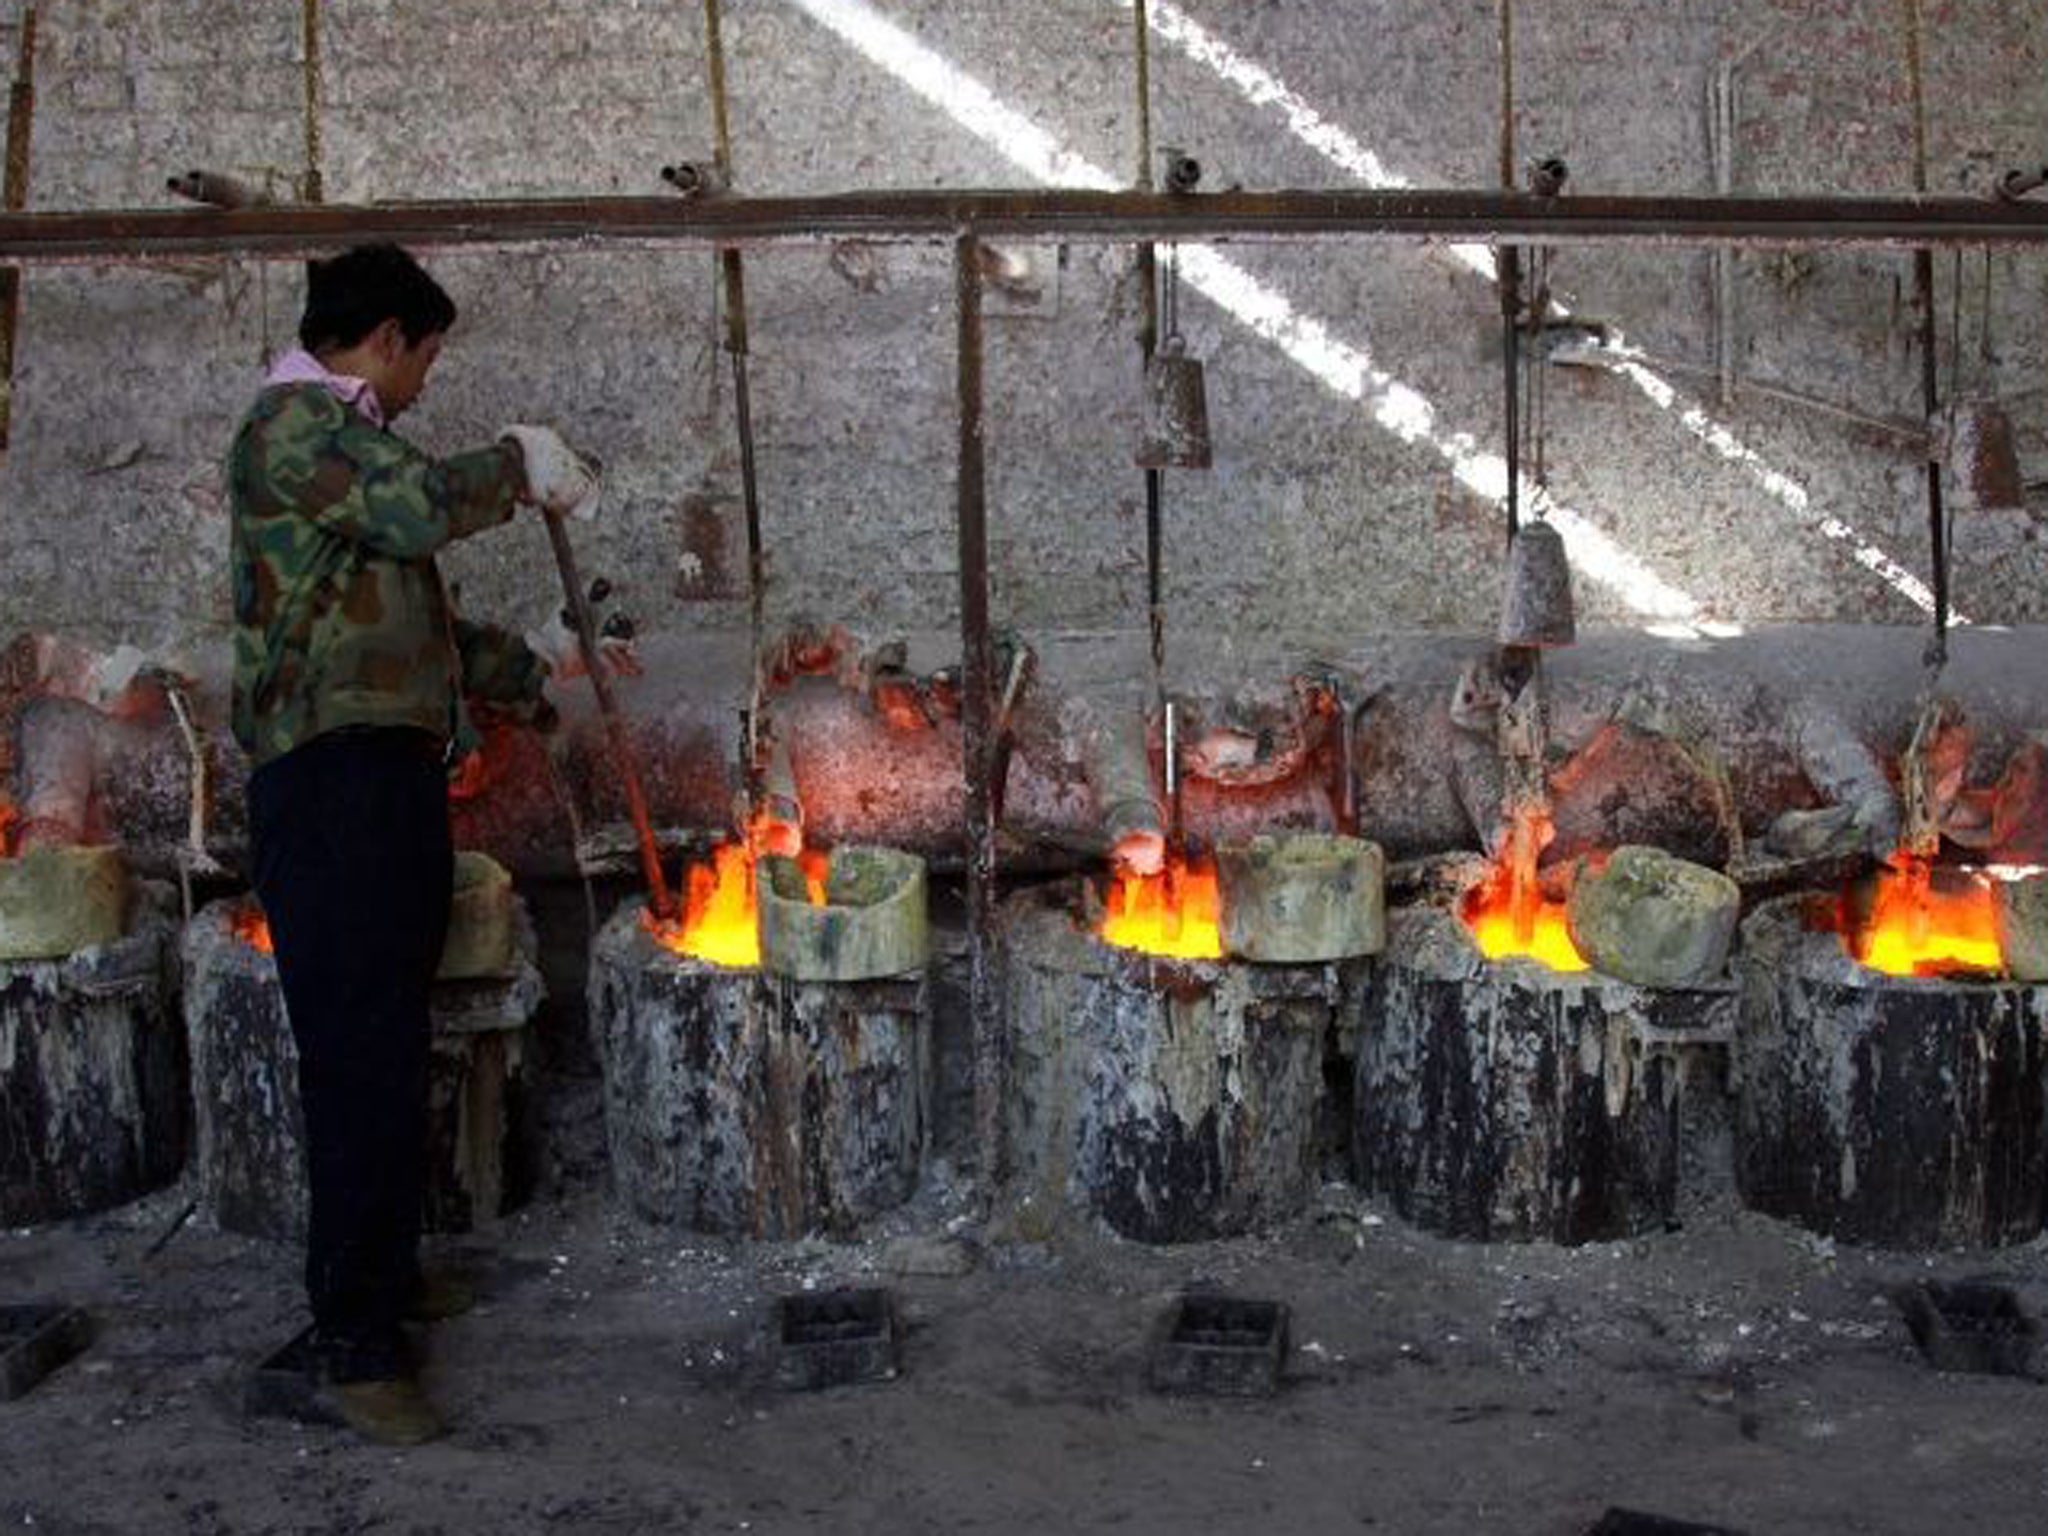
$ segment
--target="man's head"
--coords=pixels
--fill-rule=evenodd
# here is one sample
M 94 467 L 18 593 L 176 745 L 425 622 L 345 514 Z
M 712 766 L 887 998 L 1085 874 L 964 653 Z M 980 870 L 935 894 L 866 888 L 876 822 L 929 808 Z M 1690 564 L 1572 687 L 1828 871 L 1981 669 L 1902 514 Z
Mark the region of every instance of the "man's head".
M 357 246 L 331 259 L 308 263 L 307 301 L 299 332 L 301 345 L 333 370 L 369 380 L 388 419 L 396 417 L 417 400 L 446 333 L 456 320 L 456 306 L 439 284 L 406 252 L 394 244 Z

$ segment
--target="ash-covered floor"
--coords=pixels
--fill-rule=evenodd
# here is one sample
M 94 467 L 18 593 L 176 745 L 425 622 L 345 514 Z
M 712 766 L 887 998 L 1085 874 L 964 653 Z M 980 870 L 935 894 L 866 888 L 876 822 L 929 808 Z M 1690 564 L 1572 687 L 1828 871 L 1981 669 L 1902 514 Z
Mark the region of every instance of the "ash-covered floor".
M 1693 1211 L 1679 1231 L 1578 1249 L 1462 1245 L 1429 1238 L 1333 1184 L 1314 1215 L 1262 1240 L 1145 1249 L 1012 1216 L 1000 1232 L 976 1230 L 932 1191 L 886 1235 L 856 1246 L 727 1244 L 639 1225 L 592 1192 L 530 1208 L 489 1234 L 441 1249 L 474 1269 L 483 1304 L 430 1334 L 429 1386 L 454 1423 L 448 1439 L 408 1453 L 364 1446 L 343 1432 L 241 1418 L 237 1404 L 247 1365 L 300 1324 L 291 1251 L 190 1226 L 149 1255 L 185 1198 L 175 1190 L 100 1218 L 0 1235 L 0 1300 L 64 1299 L 90 1308 L 100 1332 L 88 1353 L 0 1412 L 0 1528 L 55 1533 L 424 1533 L 1252 1531 L 1498 1532 L 1575 1536 L 1614 1505 L 1769 1536 L 1960 1531 L 2034 1536 L 2048 1527 L 2048 1384 L 1930 1371 L 1886 1294 L 1900 1280 L 1998 1274 L 2048 1304 L 2048 1240 L 1994 1254 L 1910 1257 L 1853 1251 L 1730 1207 Z M 1196 1280 L 1291 1305 L 1294 1341 L 1282 1393 L 1266 1401 L 1159 1398 L 1145 1385 L 1147 1334 L 1172 1295 Z M 772 1296 L 845 1278 L 893 1285 L 908 1329 L 896 1382 L 798 1395 L 773 1388 L 763 1328 Z

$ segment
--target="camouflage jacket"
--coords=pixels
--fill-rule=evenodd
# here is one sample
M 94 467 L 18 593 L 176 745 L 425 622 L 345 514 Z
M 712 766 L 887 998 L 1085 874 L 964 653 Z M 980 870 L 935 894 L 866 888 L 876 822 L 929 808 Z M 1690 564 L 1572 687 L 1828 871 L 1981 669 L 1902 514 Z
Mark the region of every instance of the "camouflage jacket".
M 289 384 L 263 390 L 239 429 L 228 459 L 235 638 L 233 728 L 257 767 L 321 734 L 347 725 L 414 726 L 463 743 L 470 735 L 461 699 L 464 692 L 520 713 L 539 711 L 546 665 L 513 635 L 455 619 L 433 556 L 449 543 L 509 519 L 524 477 L 516 448 L 503 444 L 437 461 L 356 413 L 320 386 Z

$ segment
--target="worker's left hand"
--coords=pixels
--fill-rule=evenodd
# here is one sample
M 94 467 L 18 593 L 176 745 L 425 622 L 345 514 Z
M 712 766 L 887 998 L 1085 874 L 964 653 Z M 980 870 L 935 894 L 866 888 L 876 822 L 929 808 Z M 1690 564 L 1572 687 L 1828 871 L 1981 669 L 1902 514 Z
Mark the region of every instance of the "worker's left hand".
M 596 462 L 576 452 L 556 431 L 543 426 L 515 425 L 502 429 L 500 440 L 514 442 L 520 450 L 526 482 L 526 499 L 553 513 L 588 521 L 597 514 L 602 480 Z

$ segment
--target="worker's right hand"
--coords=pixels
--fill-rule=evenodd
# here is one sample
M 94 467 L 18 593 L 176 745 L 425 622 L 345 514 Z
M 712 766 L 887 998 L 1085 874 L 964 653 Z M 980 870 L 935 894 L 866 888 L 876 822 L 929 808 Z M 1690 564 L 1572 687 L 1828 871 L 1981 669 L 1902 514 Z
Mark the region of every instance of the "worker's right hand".
M 502 430 L 500 440 L 515 443 L 521 454 L 526 482 L 525 499 L 552 513 L 588 520 L 596 515 L 602 481 L 597 466 L 571 448 L 554 430 L 543 426 L 513 425 Z

